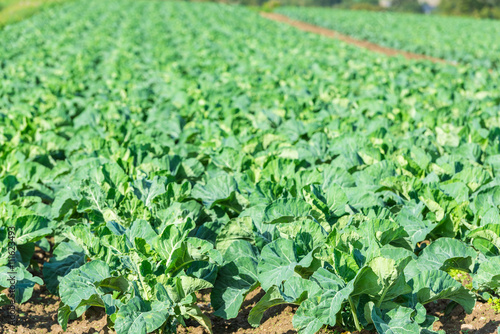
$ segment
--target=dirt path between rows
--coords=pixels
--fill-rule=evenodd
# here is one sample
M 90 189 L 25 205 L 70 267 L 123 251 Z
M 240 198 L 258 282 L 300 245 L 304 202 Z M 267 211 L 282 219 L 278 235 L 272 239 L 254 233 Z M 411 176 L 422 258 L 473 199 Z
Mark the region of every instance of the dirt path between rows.
M 40 286 L 36 284 L 34 290 L 32 298 L 27 302 L 21 305 L 17 305 L 18 317 L 17 325 L 8 324 L 8 306 L 0 306 L 0 334 L 117 334 L 114 330 L 107 328 L 108 318 L 103 308 L 92 307 L 78 319 L 69 321 L 67 331 L 64 333 L 58 322 L 58 310 L 60 306 L 60 299 L 48 292 L 46 286 Z M 260 287 L 247 295 L 241 309 L 236 318 L 225 320 L 216 316 L 211 303 L 211 289 L 196 292 L 198 306 L 212 322 L 214 334 L 298 334 L 293 325 L 292 319 L 298 307 L 287 304 L 275 306 L 265 311 L 259 328 L 254 328 L 247 322 L 250 311 L 266 293 Z M 448 334 L 497 334 L 497 329 L 500 325 L 500 312 L 496 312 L 489 304 L 477 301 L 472 314 L 466 314 L 461 306 L 457 307 L 449 314 L 444 313 L 449 301 L 441 300 L 425 305 L 429 315 L 437 316 L 439 320 L 432 326 L 435 331 L 442 329 Z M 185 327 L 178 325 L 177 334 L 209 334 L 197 322 L 188 319 Z M 52 254 L 37 247 L 33 258 L 41 267 L 48 261 Z M 318 334 L 345 333 L 343 329 L 329 327 L 321 330 Z M 353 334 L 370 334 L 369 330 L 360 332 L 349 332 Z M 37 276 L 44 278 L 42 272 L 33 272 Z M 462 281 L 463 285 L 470 281 Z
M 68 328 L 64 333 L 58 322 L 58 309 L 60 305 L 60 299 L 56 296 L 50 294 L 45 287 L 36 285 L 33 296 L 29 302 L 18 306 L 18 326 L 8 325 L 7 307 L 0 307 L 0 333 L 7 334 L 117 334 L 114 330 L 107 328 L 107 316 L 103 308 L 91 308 L 83 314 L 81 318 L 69 321 Z M 253 328 L 247 321 L 250 311 L 265 293 L 259 288 L 247 296 L 237 317 L 229 320 L 225 320 L 216 316 L 210 302 L 210 290 L 197 292 L 198 304 L 203 312 L 209 317 L 212 322 L 214 334 L 298 334 L 293 327 L 292 319 L 298 306 L 284 305 L 275 306 L 265 312 L 261 324 L 258 328 Z M 429 315 L 440 317 L 433 327 L 435 331 L 442 329 L 447 334 L 496 334 L 498 326 L 500 326 L 500 313 L 496 313 L 489 304 L 477 302 L 472 314 L 466 314 L 461 306 L 457 307 L 450 315 L 445 315 L 444 311 L 449 301 L 442 300 L 425 305 Z M 177 334 L 209 334 L 197 322 L 187 319 L 185 328 L 180 324 L 177 329 Z M 343 329 L 338 328 L 324 328 L 318 334 L 344 333 Z M 370 334 L 369 330 L 360 332 L 349 332 L 353 334 Z
M 260 15 L 265 18 L 279 22 L 286 23 L 301 30 L 340 40 L 349 44 L 357 46 L 375 52 L 389 56 L 397 56 L 401 55 L 407 59 L 416 60 L 428 60 L 435 63 L 444 63 L 453 65 L 454 64 L 443 59 L 428 56 L 385 47 L 365 40 L 359 40 L 333 30 L 332 30 L 289 18 L 287 16 L 276 13 L 271 13 L 261 12 Z

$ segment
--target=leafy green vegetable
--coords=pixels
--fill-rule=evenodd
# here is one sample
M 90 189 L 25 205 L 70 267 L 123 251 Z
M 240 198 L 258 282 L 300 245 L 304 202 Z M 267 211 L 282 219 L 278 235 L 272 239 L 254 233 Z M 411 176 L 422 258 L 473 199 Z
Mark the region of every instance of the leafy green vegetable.
M 236 318 L 248 294 L 261 287 L 264 293 L 249 314 L 249 324 L 258 327 L 266 310 L 277 305 L 297 305 L 293 325 L 303 333 L 314 333 L 326 325 L 391 333 L 432 333 L 434 318 L 427 315 L 424 305 L 439 299 L 451 300 L 470 312 L 477 296 L 499 294 L 497 267 L 500 254 L 499 109 L 498 71 L 465 64 L 457 66 L 387 58 L 268 21 L 242 7 L 211 3 L 77 0 L 46 11 L 0 31 L 0 288 L 9 289 L 11 265 L 15 270 L 16 295 L 0 294 L 0 304 L 29 301 L 37 284 L 44 285 L 62 301 L 57 318 L 62 327 L 94 306 L 106 311 L 108 325 L 118 333 L 174 332 L 190 318 L 208 331 L 213 331 L 209 316 L 198 306 L 197 292 L 209 293 L 215 317 Z M 474 294 L 449 275 L 458 270 L 471 276 Z M 42 250 L 51 256 L 40 271 L 39 258 Z
M 488 37 L 484 38 L 481 31 L 490 31 L 493 35 L 500 33 L 500 25 L 494 20 L 478 20 L 473 18 L 432 16 L 424 17 L 420 15 L 404 13 L 352 11 L 335 9 L 326 11 L 322 9 L 308 8 L 281 7 L 276 10 L 292 18 L 305 21 L 325 27 L 356 37 L 394 48 L 442 58 L 456 62 L 465 62 L 480 66 L 497 66 L 499 62 L 498 52 L 500 45 L 496 39 Z M 458 147 L 458 138 L 443 131 L 441 135 L 443 142 L 456 140 Z M 448 34 L 442 34 L 444 30 Z

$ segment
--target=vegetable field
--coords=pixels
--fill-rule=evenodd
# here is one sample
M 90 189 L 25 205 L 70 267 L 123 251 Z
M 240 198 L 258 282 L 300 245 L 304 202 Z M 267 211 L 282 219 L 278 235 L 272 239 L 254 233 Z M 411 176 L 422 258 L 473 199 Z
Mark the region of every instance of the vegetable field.
M 426 16 L 414 14 L 398 13 L 390 13 L 338 10 L 326 10 L 322 8 L 301 8 L 286 7 L 278 9 L 278 12 L 293 18 L 328 28 L 390 47 L 442 58 L 454 62 L 460 62 L 485 67 L 493 67 L 498 68 L 500 64 L 500 22 L 495 20 L 482 20 L 467 18 Z
M 267 311 L 282 305 L 294 305 L 293 328 L 299 333 L 367 330 L 375 334 L 437 333 L 430 307 L 446 300 L 446 313 L 457 307 L 471 313 L 477 303 L 500 306 L 500 80 L 498 71 L 467 64 L 456 66 L 386 57 L 269 21 L 242 7 L 206 3 L 85 0 L 52 8 L 0 31 L 0 305 L 43 303 L 32 298 L 40 286 L 61 301 L 56 318 L 62 330 L 95 309 L 104 311 L 108 327 L 120 334 L 173 333 L 186 324 L 209 333 L 223 333 L 211 320 L 237 318 L 247 295 L 263 290 L 245 321 L 257 329 Z M 209 293 L 210 313 L 200 307 L 199 293 Z M 1 324 L 11 332 L 30 315 L 17 314 L 17 325 Z M 39 253 L 51 254 L 40 262 Z M 14 278 L 15 294 L 9 293 Z M 500 325 L 494 318 L 489 327 Z

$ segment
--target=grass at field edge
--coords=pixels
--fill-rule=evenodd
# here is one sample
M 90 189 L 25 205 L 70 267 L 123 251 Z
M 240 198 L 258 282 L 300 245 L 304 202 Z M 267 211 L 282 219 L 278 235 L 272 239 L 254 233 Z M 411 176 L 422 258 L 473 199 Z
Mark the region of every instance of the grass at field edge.
M 0 1 L 0 29 L 8 25 L 13 23 L 18 22 L 31 16 L 49 6 L 58 5 L 72 0 L 32 0 L 30 1 L 17 0 L 13 1 Z

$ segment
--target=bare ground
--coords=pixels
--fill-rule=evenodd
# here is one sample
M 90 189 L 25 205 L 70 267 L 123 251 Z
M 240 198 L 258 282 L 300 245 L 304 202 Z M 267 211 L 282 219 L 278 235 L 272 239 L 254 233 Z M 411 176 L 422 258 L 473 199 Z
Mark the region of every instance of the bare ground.
M 489 304 L 477 302 L 473 311 L 471 314 L 466 314 L 462 307 L 458 306 L 447 316 L 444 315 L 444 310 L 449 301 L 441 300 L 434 303 L 430 303 L 427 307 L 428 313 L 439 317 L 439 319 L 434 325 L 434 330 L 444 330 L 448 334 L 496 334 L 500 324 L 500 313 L 496 313 L 490 306 Z
M 260 333 L 271 334 L 292 334 L 297 333 L 292 324 L 292 319 L 297 307 L 292 305 L 282 305 L 273 307 L 265 312 L 261 324 L 258 328 L 253 328 L 247 321 L 250 310 L 263 297 L 264 293 L 260 288 L 248 294 L 237 318 L 225 320 L 215 316 L 210 303 L 210 290 L 204 290 L 197 293 L 198 304 L 202 310 L 212 321 L 214 334 L 256 334 Z M 10 325 L 7 319 L 7 307 L 0 308 L 0 334 L 46 334 L 50 333 L 59 334 L 64 333 L 57 320 L 57 312 L 61 301 L 58 297 L 50 294 L 44 286 L 35 285 L 33 297 L 26 303 L 18 306 L 18 322 L 16 326 Z M 497 334 L 497 329 L 500 325 L 500 313 L 496 313 L 487 303 L 477 302 L 473 313 L 468 315 L 459 305 L 448 315 L 443 315 L 448 302 L 443 300 L 426 305 L 428 313 L 440 317 L 434 326 L 434 330 L 443 329 L 448 334 Z M 115 334 L 115 332 L 107 327 L 107 316 L 102 308 L 91 308 L 80 318 L 69 322 L 66 333 L 77 334 Z M 206 334 L 205 330 L 193 320 L 187 320 L 186 327 L 178 326 L 178 334 Z M 51 257 L 51 252 L 45 252 L 37 247 L 33 259 L 38 263 L 40 268 Z M 322 334 L 333 334 L 348 333 L 339 328 L 330 328 L 321 331 Z M 357 334 L 367 334 L 370 332 L 364 331 Z M 42 276 L 40 272 L 34 272 L 35 275 Z
M 221 319 L 213 315 L 213 310 L 210 304 L 210 291 L 206 290 L 198 293 L 199 304 L 204 313 L 208 315 L 213 324 L 214 334 L 256 334 L 260 333 L 271 334 L 293 334 L 298 332 L 292 327 L 292 318 L 296 310 L 296 306 L 287 305 L 277 306 L 270 309 L 265 313 L 260 327 L 254 328 L 248 324 L 247 319 L 250 310 L 264 294 L 259 288 L 248 295 L 237 318 L 228 320 Z M 49 294 L 45 287 L 36 286 L 34 295 L 30 301 L 18 307 L 19 314 L 17 327 L 6 323 L 5 316 L 6 308 L 2 309 L 2 316 L 0 320 L 0 333 L 11 334 L 46 334 L 50 333 L 59 334 L 63 332 L 57 321 L 57 312 L 60 302 L 58 297 Z M 472 314 L 467 315 L 459 305 L 449 316 L 444 316 L 444 310 L 448 302 L 443 300 L 427 305 L 428 313 L 440 317 L 434 326 L 434 330 L 443 329 L 448 334 L 496 334 L 497 329 L 500 325 L 500 314 L 496 313 L 488 304 L 478 302 Z M 107 318 L 103 309 L 91 308 L 79 319 L 69 322 L 67 333 L 76 334 L 114 334 L 115 332 L 107 328 Z M 178 326 L 178 334 L 206 334 L 205 330 L 194 321 L 188 320 L 186 328 Z M 344 332 L 340 329 L 331 329 L 322 330 L 322 334 L 339 334 Z M 370 333 L 366 331 L 362 334 Z

